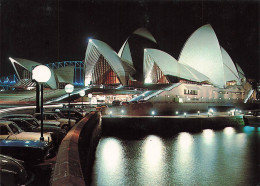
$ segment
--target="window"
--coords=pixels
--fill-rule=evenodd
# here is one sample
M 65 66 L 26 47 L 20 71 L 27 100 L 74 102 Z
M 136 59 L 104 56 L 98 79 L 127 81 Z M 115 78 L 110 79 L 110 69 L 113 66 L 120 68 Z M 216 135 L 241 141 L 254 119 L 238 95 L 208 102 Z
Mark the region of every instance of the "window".
M 14 124 L 10 124 L 8 125 L 14 134 L 18 133 L 19 131 L 19 130 Z
M 35 118 L 38 120 L 41 120 L 41 116 L 42 115 L 38 114 L 36 116 L 35 114 Z
M 198 95 L 198 90 L 190 90 L 184 89 L 184 94 L 194 95 Z
M 9 135 L 9 131 L 7 127 L 5 126 L 0 126 L 0 135 Z
M 47 120 L 55 120 L 57 119 L 53 116 L 55 115 L 45 115 Z

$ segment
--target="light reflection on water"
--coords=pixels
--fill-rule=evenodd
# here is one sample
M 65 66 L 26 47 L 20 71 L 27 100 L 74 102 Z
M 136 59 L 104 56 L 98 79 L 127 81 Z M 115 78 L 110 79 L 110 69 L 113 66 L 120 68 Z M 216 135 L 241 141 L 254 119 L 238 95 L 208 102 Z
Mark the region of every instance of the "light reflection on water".
M 216 131 L 209 129 L 204 130 L 200 133 L 192 133 L 182 132 L 167 138 L 154 135 L 149 135 L 143 138 L 129 139 L 126 138 L 122 139 L 115 137 L 103 137 L 97 149 L 96 155 L 96 159 L 93 172 L 93 185 L 107 186 L 108 185 L 114 186 L 119 185 L 176 185 L 255 185 L 260 184 L 259 175 L 260 163 L 260 155 L 258 154 L 260 147 L 260 135 L 258 131 L 248 132 L 247 128 L 242 131 L 238 131 L 230 126 L 220 131 Z

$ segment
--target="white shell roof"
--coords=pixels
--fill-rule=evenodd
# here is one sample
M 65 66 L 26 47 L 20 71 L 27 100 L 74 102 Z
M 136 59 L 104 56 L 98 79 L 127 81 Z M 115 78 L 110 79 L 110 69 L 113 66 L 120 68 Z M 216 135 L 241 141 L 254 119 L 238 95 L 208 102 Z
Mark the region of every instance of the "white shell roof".
M 31 72 L 32 72 L 32 67 L 34 66 L 41 65 L 40 63 L 33 61 L 25 59 L 19 58 L 10 58 L 11 62 L 14 63 L 14 62 L 18 64 L 26 69 Z
M 225 80 L 227 81 L 231 81 L 234 80 L 238 82 L 239 82 L 239 76 L 236 68 L 231 58 L 224 48 L 221 47 L 222 56 L 224 67 Z
M 145 49 L 144 52 L 144 75 L 146 80 L 150 74 L 154 64 L 155 62 L 164 74 L 165 75 L 169 75 L 174 76 L 188 80 L 198 82 L 209 81 L 209 78 L 192 68 L 183 64 L 177 62 L 177 60 L 168 54 L 160 50 L 156 49 Z
M 126 85 L 126 78 L 128 75 L 126 70 L 122 64 L 121 60 L 117 54 L 110 46 L 103 42 L 99 40 L 91 39 L 88 44 L 88 45 L 85 56 L 85 65 L 86 69 L 85 74 L 85 85 L 89 84 L 92 78 L 92 73 L 94 69 L 95 64 L 97 63 L 100 56 L 101 55 L 103 56 L 110 65 L 113 70 L 117 75 L 122 84 Z
M 155 43 L 157 43 L 155 39 L 151 33 L 145 28 L 141 27 L 143 28 L 140 28 L 134 31 L 134 34 L 138 35 L 147 39 L 154 42 Z
M 241 78 L 245 78 L 245 74 L 239 65 L 236 63 L 237 70 L 240 78 L 243 79 Z
M 183 48 L 179 58 L 179 62 L 187 65 L 205 75 L 210 79 L 211 83 L 215 85 L 215 86 L 224 87 L 226 82 L 224 77 L 223 63 L 222 56 L 219 43 L 215 33 L 211 26 L 208 24 L 201 27 L 194 32 L 189 38 L 186 42 Z
M 123 60 L 132 66 L 133 66 L 133 62 L 130 50 L 129 44 L 126 40 L 125 42 L 118 53 L 118 56 Z
M 128 39 L 130 38 L 128 37 L 126 41 L 124 43 L 120 49 L 118 53 L 118 56 L 123 60 L 132 66 L 133 66 L 133 62 L 130 49 Z M 151 41 L 155 43 L 157 43 L 154 37 L 153 36 L 147 29 L 142 27 L 143 28 L 140 28 L 134 31 L 133 34 L 138 35 Z
M 13 63 L 17 63 L 18 64 L 26 69 L 31 72 L 32 72 L 32 67 L 36 66 L 41 65 L 40 63 L 33 61 L 25 59 L 19 58 L 10 58 L 10 61 Z M 56 79 L 55 78 L 54 72 L 51 68 L 50 71 L 51 69 L 51 75 L 50 79 L 45 83 L 53 89 L 56 89 L 57 87 Z M 15 66 L 14 65 L 14 64 L 13 65 L 15 69 L 16 70 Z
M 60 82 L 66 83 L 73 84 L 74 74 L 74 66 L 65 66 L 67 67 L 58 68 L 54 70 L 55 73 L 57 77 L 58 81 L 58 82 L 62 83 Z

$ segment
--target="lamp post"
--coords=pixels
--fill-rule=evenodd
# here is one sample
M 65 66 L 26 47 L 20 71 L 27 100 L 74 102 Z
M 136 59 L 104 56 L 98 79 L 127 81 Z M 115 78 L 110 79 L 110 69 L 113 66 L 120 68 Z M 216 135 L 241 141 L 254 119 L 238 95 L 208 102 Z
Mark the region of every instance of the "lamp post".
M 43 83 L 47 82 L 50 78 L 51 76 L 51 72 L 49 68 L 47 66 L 43 65 L 37 65 L 32 71 L 32 79 L 36 80 L 40 85 L 41 99 L 41 104 L 40 108 L 41 116 L 41 135 L 40 140 L 43 141 L 44 141 L 43 132 Z
M 85 90 L 81 90 L 79 93 L 79 94 L 82 98 L 82 116 L 83 114 L 83 98 L 85 95 Z
M 66 94 L 67 92 L 69 96 L 69 97 L 68 101 L 69 105 L 68 104 L 69 112 L 68 118 L 69 116 L 68 120 L 69 118 L 68 124 L 70 129 L 71 124 L 70 119 L 70 95 L 73 91 L 74 90 L 74 86 L 70 84 L 67 84 L 65 87 Z
M 93 94 L 89 93 L 88 96 L 90 104 L 90 108 L 91 107 L 92 95 Z

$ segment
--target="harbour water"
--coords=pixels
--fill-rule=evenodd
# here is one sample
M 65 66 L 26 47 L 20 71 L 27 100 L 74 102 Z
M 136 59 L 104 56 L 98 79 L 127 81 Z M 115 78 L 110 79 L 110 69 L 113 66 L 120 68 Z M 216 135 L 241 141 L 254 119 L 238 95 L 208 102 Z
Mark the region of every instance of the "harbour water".
M 247 126 L 239 128 L 228 127 L 218 130 L 208 129 L 198 132 L 180 132 L 170 135 L 165 136 L 153 134 L 143 136 L 138 134 L 129 136 L 115 135 L 108 135 L 104 134 L 97 148 L 96 154 L 96 158 L 93 169 L 92 181 L 92 185 L 105 186 L 127 186 L 138 185 L 151 186 L 178 185 L 254 185 L 260 185 L 260 127 L 256 128 Z

